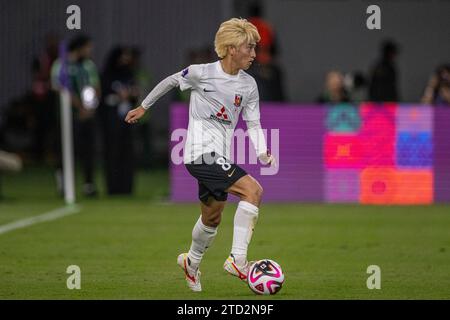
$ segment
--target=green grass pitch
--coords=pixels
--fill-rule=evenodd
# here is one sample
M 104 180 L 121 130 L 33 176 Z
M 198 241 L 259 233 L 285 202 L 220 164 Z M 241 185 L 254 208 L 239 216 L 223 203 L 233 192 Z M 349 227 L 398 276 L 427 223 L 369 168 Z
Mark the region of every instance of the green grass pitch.
M 448 206 L 379 206 L 300 204 L 262 204 L 260 216 L 249 251 L 249 259 L 272 258 L 281 265 L 285 274 L 285 285 L 276 296 L 255 296 L 244 283 L 222 271 L 222 265 L 229 253 L 232 239 L 232 223 L 236 203 L 228 203 L 216 238 L 201 264 L 203 293 L 193 293 L 186 286 L 182 272 L 176 264 L 176 255 L 189 249 L 192 228 L 199 214 L 198 204 L 172 204 L 164 200 L 169 191 L 167 171 L 141 172 L 138 177 L 136 193 L 133 197 L 108 197 L 102 193 L 98 199 L 78 199 L 82 212 L 53 221 L 37 224 L 0 235 L 0 299 L 450 299 L 450 211 Z M 56 197 L 51 171 L 36 168 L 27 170 L 19 175 L 3 177 L 3 193 L 5 197 L 0 203 L 0 225 L 47 212 L 64 205 L 62 200 Z M 77 264 L 81 270 L 81 290 L 68 290 L 66 267 Z M 366 272 L 369 265 L 378 265 L 381 269 L 381 289 L 369 290 L 365 284 L 369 276 Z

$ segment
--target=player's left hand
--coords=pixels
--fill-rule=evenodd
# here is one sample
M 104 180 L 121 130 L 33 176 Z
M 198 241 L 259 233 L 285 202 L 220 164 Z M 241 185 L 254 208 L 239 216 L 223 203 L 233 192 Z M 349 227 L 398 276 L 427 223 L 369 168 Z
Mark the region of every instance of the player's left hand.
M 263 153 L 258 156 L 258 157 L 264 164 L 269 165 L 276 168 L 277 164 L 275 157 L 268 151 L 265 153 Z

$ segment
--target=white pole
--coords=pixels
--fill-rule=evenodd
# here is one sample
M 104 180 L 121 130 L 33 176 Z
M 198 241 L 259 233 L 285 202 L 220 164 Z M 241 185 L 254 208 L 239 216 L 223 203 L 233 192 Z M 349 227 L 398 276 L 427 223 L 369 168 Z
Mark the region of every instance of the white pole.
M 74 163 L 73 140 L 72 120 L 71 99 L 70 92 L 64 87 L 61 91 L 61 130 L 62 138 L 63 164 L 63 172 L 64 194 L 66 204 L 70 205 L 75 203 L 75 194 Z

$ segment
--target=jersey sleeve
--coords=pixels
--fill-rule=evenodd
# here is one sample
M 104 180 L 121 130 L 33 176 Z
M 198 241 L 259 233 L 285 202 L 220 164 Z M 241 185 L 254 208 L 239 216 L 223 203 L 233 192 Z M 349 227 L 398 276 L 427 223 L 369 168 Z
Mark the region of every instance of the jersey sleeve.
M 198 86 L 200 82 L 202 76 L 203 70 L 203 65 L 191 65 L 179 73 L 178 72 L 179 78 L 178 77 L 179 82 L 179 86 L 180 90 L 184 91 L 188 89 L 194 90 L 199 87 Z
M 151 91 L 145 98 L 142 102 L 141 105 L 144 109 L 148 109 L 154 104 L 164 95 L 172 89 L 180 85 L 179 84 L 180 73 L 177 73 L 167 77 L 156 85 Z
M 182 91 L 189 89 L 195 89 L 198 85 L 203 70 L 202 65 L 192 65 L 187 68 L 164 79 L 157 85 L 154 88 L 146 97 L 141 104 L 144 109 L 148 109 L 157 101 L 164 95 L 172 89 L 179 86 Z
M 250 138 L 258 156 L 267 153 L 267 146 L 265 137 L 259 120 L 254 120 L 256 121 L 246 121 L 247 127 L 247 131 Z
M 249 98 L 247 103 L 244 107 L 242 113 L 242 118 L 246 121 L 253 121 L 258 120 L 260 119 L 259 100 L 259 95 L 258 88 L 255 81 L 254 87 L 250 93 Z

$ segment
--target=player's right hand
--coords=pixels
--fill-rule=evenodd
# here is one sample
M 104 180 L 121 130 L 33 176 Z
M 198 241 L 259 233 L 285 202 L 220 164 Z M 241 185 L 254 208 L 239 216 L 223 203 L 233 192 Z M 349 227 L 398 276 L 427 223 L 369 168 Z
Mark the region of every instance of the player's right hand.
M 125 119 L 125 122 L 132 124 L 137 123 L 139 119 L 143 117 L 146 111 L 142 106 L 140 106 L 128 112 Z

